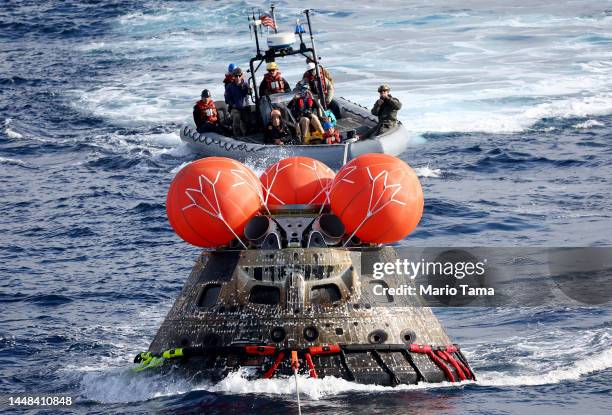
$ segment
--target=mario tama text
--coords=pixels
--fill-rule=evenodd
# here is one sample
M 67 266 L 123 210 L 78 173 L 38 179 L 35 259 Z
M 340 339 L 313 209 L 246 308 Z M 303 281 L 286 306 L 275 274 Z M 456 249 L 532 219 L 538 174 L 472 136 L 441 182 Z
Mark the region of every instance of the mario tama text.
M 441 258 L 433 261 L 422 260 L 416 261 L 403 258 L 390 262 L 373 262 L 372 267 L 372 277 L 376 280 L 382 280 L 388 277 L 411 280 L 411 284 L 400 284 L 396 286 L 390 286 L 386 284 L 373 284 L 372 289 L 375 296 L 395 296 L 400 295 L 432 297 L 445 296 L 464 296 L 475 297 L 496 295 L 494 287 L 488 287 L 481 284 L 474 284 L 475 279 L 479 279 L 485 276 L 487 260 L 467 259 L 462 261 L 452 260 L 446 261 Z

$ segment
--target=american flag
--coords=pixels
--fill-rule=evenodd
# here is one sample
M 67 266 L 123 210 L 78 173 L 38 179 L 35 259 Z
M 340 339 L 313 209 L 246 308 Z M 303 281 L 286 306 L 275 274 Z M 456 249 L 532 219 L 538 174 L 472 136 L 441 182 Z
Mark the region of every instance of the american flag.
M 276 29 L 276 26 L 273 19 L 269 14 L 265 13 L 261 15 L 260 18 L 262 25 L 269 27 L 273 29 Z

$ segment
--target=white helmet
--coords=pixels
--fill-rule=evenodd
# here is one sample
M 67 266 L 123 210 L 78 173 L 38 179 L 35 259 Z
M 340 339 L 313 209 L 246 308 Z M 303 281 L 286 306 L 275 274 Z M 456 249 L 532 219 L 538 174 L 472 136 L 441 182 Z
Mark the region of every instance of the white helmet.
M 314 62 L 309 62 L 307 65 L 308 70 L 312 70 L 315 69 L 315 65 Z

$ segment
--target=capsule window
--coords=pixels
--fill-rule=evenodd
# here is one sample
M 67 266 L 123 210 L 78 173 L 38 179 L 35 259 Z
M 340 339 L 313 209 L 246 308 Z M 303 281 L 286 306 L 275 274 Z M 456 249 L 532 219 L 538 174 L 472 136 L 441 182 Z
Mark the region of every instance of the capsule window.
M 197 306 L 203 308 L 210 308 L 216 304 L 221 290 L 221 285 L 217 284 L 209 284 L 204 287 L 198 299 Z
M 252 288 L 250 294 L 249 298 L 249 302 L 256 304 L 271 305 L 278 305 L 280 302 L 280 290 L 278 287 L 257 285 Z

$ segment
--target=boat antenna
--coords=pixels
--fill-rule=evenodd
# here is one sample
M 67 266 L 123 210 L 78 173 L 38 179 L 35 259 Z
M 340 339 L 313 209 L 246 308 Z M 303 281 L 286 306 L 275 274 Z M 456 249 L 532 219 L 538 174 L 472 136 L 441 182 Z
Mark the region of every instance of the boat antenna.
M 274 32 L 277 33 L 278 33 L 276 21 L 274 9 L 276 8 L 272 2 L 270 8 L 271 10 L 271 16 L 273 21 L 274 27 Z
M 253 27 L 253 31 L 255 36 L 256 46 L 257 52 L 257 56 L 261 56 L 260 46 L 259 44 L 259 40 L 257 32 L 257 21 L 255 15 L 254 8 L 252 11 L 252 19 L 253 23 L 250 25 Z
M 327 108 L 324 93 L 322 80 L 320 75 L 318 58 L 317 58 L 315 45 L 310 17 L 310 9 L 305 9 L 304 14 L 306 15 L 310 38 L 311 42 L 313 63 L 315 64 L 315 68 L 317 80 L 317 85 L 319 89 L 319 99 L 322 107 L 325 111 Z

